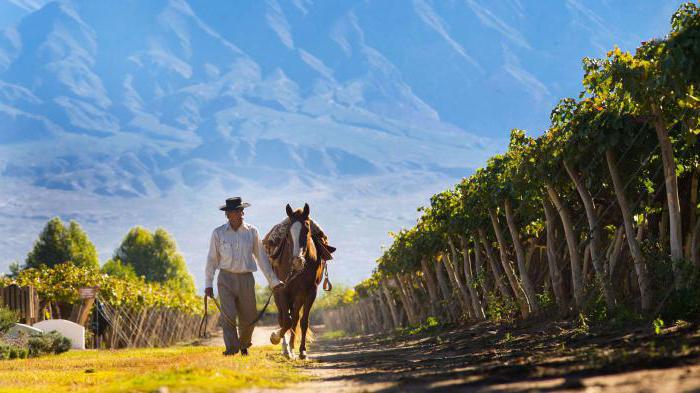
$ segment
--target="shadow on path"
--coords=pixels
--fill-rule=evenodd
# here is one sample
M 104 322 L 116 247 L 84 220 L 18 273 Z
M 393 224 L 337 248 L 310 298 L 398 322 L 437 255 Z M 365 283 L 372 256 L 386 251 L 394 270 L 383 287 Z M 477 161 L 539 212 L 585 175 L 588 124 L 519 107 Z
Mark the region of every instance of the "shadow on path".
M 655 335 L 649 327 L 634 326 L 618 329 L 584 330 L 570 322 L 543 323 L 508 327 L 485 323 L 467 327 L 454 326 L 414 336 L 372 335 L 317 342 L 314 348 L 316 362 L 309 364 L 314 374 L 335 391 L 554 391 L 592 388 L 614 391 L 658 391 L 672 389 L 667 391 L 700 391 L 700 331 L 695 324 L 669 329 L 661 335 Z

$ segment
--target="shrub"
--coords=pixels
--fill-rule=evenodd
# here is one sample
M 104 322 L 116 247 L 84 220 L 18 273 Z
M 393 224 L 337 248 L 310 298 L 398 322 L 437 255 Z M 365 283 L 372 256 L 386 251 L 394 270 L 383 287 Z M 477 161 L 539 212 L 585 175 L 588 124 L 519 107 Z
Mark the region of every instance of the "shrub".
M 0 306 L 0 334 L 6 333 L 14 324 L 18 322 L 19 318 L 16 312 Z
M 10 350 L 10 346 L 6 345 L 0 345 L 0 359 L 4 360 L 9 359 Z
M 66 352 L 70 349 L 72 344 L 71 340 L 63 336 L 56 332 L 52 332 L 57 336 L 53 338 L 53 343 L 52 347 L 53 353 L 59 354 L 60 353 Z
M 28 341 L 29 353 L 30 356 L 35 357 L 52 353 L 57 354 L 65 352 L 69 350 L 71 346 L 71 341 L 56 331 L 52 331 L 52 332 L 40 334 L 35 334 L 30 337 Z
M 487 297 L 488 305 L 486 311 L 486 315 L 489 320 L 496 322 L 506 322 L 511 321 L 514 319 L 517 312 L 517 307 L 515 303 L 512 299 L 504 299 L 494 292 L 488 292 Z
M 655 300 L 661 304 L 658 317 L 667 321 L 674 321 L 679 319 L 688 320 L 696 320 L 700 314 L 700 272 L 692 262 L 684 260 L 678 261 L 671 261 L 670 257 L 666 254 L 664 248 L 658 244 L 651 242 L 642 242 L 647 259 L 655 262 L 649 264 L 650 272 L 650 281 Z M 674 268 L 684 280 L 678 285 L 669 284 L 674 282 Z
M 555 304 L 555 300 L 553 296 L 551 291 L 544 291 L 544 292 L 536 294 L 537 301 L 541 308 L 546 309 L 554 306 Z
M 29 338 L 28 343 L 29 355 L 33 357 L 37 357 L 51 352 L 51 342 L 42 334 L 36 334 Z
M 440 321 L 436 318 L 431 316 L 427 318 L 424 322 L 414 326 L 410 326 L 405 328 L 400 331 L 401 334 L 414 335 L 435 330 L 440 326 Z
M 11 346 L 10 349 L 9 355 L 9 359 L 24 359 L 28 357 L 28 353 L 29 353 L 28 349 L 24 348 L 17 347 Z
M 23 359 L 28 357 L 28 350 L 14 345 L 8 344 L 0 344 L 0 360 L 15 359 L 20 358 L 18 359 Z

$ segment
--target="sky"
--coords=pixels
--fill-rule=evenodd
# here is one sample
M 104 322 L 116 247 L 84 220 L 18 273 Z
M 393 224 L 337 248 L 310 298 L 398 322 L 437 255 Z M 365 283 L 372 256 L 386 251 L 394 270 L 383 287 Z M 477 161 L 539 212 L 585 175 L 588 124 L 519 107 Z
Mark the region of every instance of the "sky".
M 312 215 L 338 249 L 330 270 L 333 281 L 352 285 L 369 276 L 381 251 L 392 240 L 387 233 L 411 226 L 431 195 L 450 187 L 485 163 L 488 157 L 504 150 L 512 127 L 537 135 L 547 128 L 549 112 L 560 98 L 576 96 L 581 91 L 582 57 L 601 57 L 616 45 L 632 51 L 643 41 L 666 34 L 678 1 L 562 1 L 558 2 L 449 0 L 321 1 L 126 0 L 122 1 L 90 0 L 0 0 L 0 271 L 6 271 L 11 261 L 23 261 L 45 222 L 55 216 L 79 222 L 96 245 L 103 264 L 132 226 L 162 227 L 173 234 L 200 289 L 211 230 L 225 221 L 218 207 L 228 197 L 239 195 L 253 204 L 245 216 L 264 233 L 284 217 L 284 205 L 311 205 Z

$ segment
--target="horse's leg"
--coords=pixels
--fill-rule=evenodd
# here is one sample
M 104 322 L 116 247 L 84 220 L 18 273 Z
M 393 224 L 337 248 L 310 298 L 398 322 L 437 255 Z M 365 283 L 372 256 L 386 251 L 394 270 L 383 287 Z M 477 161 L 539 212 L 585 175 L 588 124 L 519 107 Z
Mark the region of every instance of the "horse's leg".
M 278 320 L 280 328 L 272 333 L 270 337 L 270 342 L 274 345 L 278 344 L 285 334 L 292 326 L 292 320 L 289 314 L 290 306 L 287 295 L 283 293 L 279 294 L 275 294 L 275 301 L 278 311 Z
M 282 338 L 282 344 L 281 342 L 282 350 L 282 355 L 285 357 L 290 358 L 290 353 L 289 346 L 287 341 L 286 336 L 283 335 Z
M 292 309 L 292 322 L 290 342 L 290 350 L 291 358 L 294 358 L 294 350 L 298 328 L 300 315 L 302 308 L 304 304 L 304 295 L 299 295 L 294 299 L 294 303 Z
M 285 298 L 284 309 L 284 315 L 287 317 L 283 319 L 283 324 L 277 333 L 281 339 L 282 355 L 288 359 L 292 359 L 293 354 L 290 349 L 289 341 L 288 341 L 286 333 L 291 331 L 292 325 L 292 320 L 290 314 L 293 311 L 290 309 L 291 305 Z M 282 318 L 279 319 L 282 320 Z
M 307 295 L 304 305 L 303 309 L 303 313 L 301 321 L 301 342 L 299 350 L 299 359 L 306 359 L 307 355 L 306 350 L 306 341 L 309 324 L 310 311 L 313 304 L 315 300 L 316 294 L 316 287 Z

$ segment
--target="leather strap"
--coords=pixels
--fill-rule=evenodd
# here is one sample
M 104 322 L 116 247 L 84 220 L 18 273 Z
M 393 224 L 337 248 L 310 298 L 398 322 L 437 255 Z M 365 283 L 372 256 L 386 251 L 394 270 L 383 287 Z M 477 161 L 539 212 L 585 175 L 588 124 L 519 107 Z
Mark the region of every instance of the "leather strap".
M 204 314 L 200 323 L 198 331 L 198 337 L 201 338 L 208 338 L 209 336 L 208 331 L 207 333 L 208 323 L 208 296 L 204 295 Z
M 333 287 L 329 279 L 327 263 L 324 263 L 324 273 L 325 277 L 323 283 L 323 289 L 328 292 L 332 290 Z

